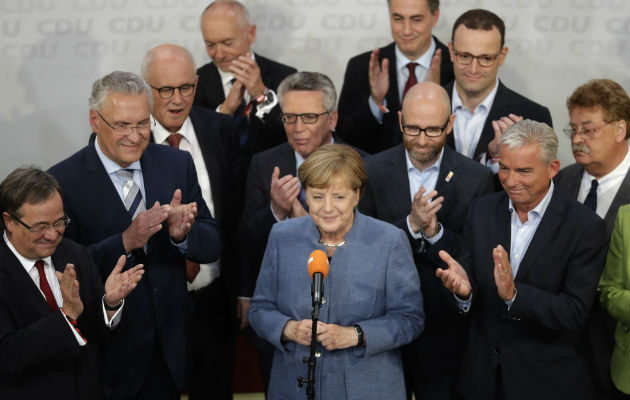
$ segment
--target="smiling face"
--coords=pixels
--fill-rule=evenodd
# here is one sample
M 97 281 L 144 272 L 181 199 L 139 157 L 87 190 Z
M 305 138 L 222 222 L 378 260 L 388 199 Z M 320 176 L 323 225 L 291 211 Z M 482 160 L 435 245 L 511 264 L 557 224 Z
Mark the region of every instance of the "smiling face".
M 305 189 L 306 201 L 309 207 L 309 212 L 320 233 L 323 242 L 336 243 L 343 241 L 347 232 L 351 229 L 354 218 L 354 210 L 358 203 L 359 199 L 359 189 L 354 190 L 345 182 L 339 178 L 333 178 L 330 185 L 324 188 L 318 188 L 308 187 Z
M 389 8 L 390 18 L 390 23 L 392 36 L 398 47 L 408 59 L 415 60 L 427 51 L 431 43 L 431 36 L 432 28 L 437 24 L 439 16 L 439 10 L 432 14 L 427 4 L 427 0 L 391 0 Z
M 558 159 L 553 160 L 548 166 L 542 160 L 540 147 L 536 144 L 529 144 L 518 147 L 511 148 L 506 145 L 502 145 L 500 149 L 499 178 L 504 189 L 512 201 L 516 209 L 520 213 L 526 213 L 532 210 L 542 199 L 546 194 L 549 188 L 551 179 L 558 173 L 560 163 Z
M 63 236 L 63 227 L 59 231 L 55 229 L 50 229 L 37 233 L 31 232 L 27 228 L 11 217 L 5 212 L 3 216 L 9 241 L 22 256 L 31 259 L 42 259 L 51 256 L 55 251 Z M 62 198 L 56 190 L 49 198 L 44 201 L 37 204 L 24 203 L 17 211 L 16 216 L 27 225 L 32 226 L 40 223 L 51 224 L 64 218 Z
M 192 107 L 198 78 L 195 72 L 194 65 L 184 51 L 171 46 L 161 47 L 153 49 L 155 56 L 150 66 L 148 75 L 154 102 L 153 109 L 153 115 L 160 124 L 171 133 L 176 133 L 180 128 L 189 114 Z M 179 89 L 174 90 L 172 97 L 164 99 L 155 88 L 170 87 L 177 88 L 182 85 L 195 85 L 193 92 L 187 96 L 182 96 Z
M 223 71 L 229 71 L 232 61 L 242 55 L 245 55 L 250 49 L 256 38 L 256 25 L 249 25 L 243 16 L 237 13 L 235 9 L 225 5 L 217 4 L 207 11 L 202 15 L 201 30 L 208 54 L 215 65 Z
M 90 110 L 90 123 L 97 136 L 98 145 L 106 156 L 123 168 L 140 159 L 149 142 L 150 131 L 142 132 L 135 128 L 128 132 L 118 132 L 108 125 L 103 118 L 114 127 L 126 125 L 136 126 L 141 123 L 146 124 L 150 121 L 149 101 L 147 95 L 126 95 L 119 93 L 110 93 L 99 111 L 100 117 L 95 110 Z
M 332 111 L 327 114 L 320 115 L 315 123 L 311 124 L 305 124 L 299 116 L 294 124 L 284 123 L 284 126 L 288 142 L 293 149 L 304 158 L 307 158 L 311 153 L 324 144 L 330 143 L 332 139 L 332 131 L 335 127 L 337 122 L 337 111 Z M 288 91 L 284 93 L 282 112 L 289 114 L 303 114 L 308 113 L 319 114 L 326 111 L 323 103 L 324 93 L 321 91 Z

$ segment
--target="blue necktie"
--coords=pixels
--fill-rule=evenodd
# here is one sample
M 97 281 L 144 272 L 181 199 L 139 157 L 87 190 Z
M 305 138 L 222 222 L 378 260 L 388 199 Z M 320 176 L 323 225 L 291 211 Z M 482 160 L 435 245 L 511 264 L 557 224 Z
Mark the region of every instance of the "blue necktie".
M 594 212 L 596 212 L 597 208 L 597 195 L 598 181 L 594 178 L 591 183 L 591 187 L 590 190 L 587 195 L 583 204 Z

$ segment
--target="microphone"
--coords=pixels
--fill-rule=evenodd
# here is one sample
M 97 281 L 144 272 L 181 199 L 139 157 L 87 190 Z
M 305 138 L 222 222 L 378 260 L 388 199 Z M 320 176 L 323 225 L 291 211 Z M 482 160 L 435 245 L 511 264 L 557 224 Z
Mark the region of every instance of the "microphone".
M 329 271 L 329 265 L 328 258 L 325 252 L 319 249 L 313 251 L 310 255 L 308 261 L 308 272 L 313 280 L 311 291 L 313 307 L 322 305 L 324 293 L 323 280 L 327 275 Z

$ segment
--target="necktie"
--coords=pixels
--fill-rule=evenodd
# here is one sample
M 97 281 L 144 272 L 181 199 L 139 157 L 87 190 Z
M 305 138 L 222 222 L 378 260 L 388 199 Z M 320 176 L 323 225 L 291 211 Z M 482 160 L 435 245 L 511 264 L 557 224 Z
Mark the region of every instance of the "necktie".
M 249 112 L 248 108 L 244 98 L 243 99 L 240 104 L 233 114 L 233 119 L 235 123 L 237 133 L 240 147 L 243 148 L 247 140 L 248 134 L 247 116 Z M 232 77 L 231 83 L 234 83 L 236 79 Z M 246 109 L 248 112 L 246 115 Z
M 596 212 L 597 208 L 597 192 L 598 182 L 595 178 L 591 182 L 591 187 L 584 201 L 584 205 L 586 206 L 594 212 Z
M 409 71 L 409 76 L 404 88 L 403 93 L 403 98 L 408 90 L 414 85 L 417 83 L 417 79 L 415 75 L 415 69 L 418 64 L 416 63 L 411 62 L 406 65 Z
M 36 260 L 35 266 L 39 274 L 40 282 L 40 288 L 42 291 L 50 308 L 54 311 L 58 309 L 58 306 L 51 289 L 45 275 L 44 268 L 44 264 L 43 260 Z
M 188 282 L 192 282 L 200 271 L 200 264 L 189 260 L 186 260 L 186 274 Z M 172 147 L 179 148 L 180 143 L 183 137 L 184 136 L 178 133 L 175 133 L 168 136 L 167 140 Z
M 129 169 L 120 169 L 115 173 L 124 181 L 123 190 L 123 201 L 128 212 L 132 219 L 132 220 L 141 212 L 146 210 L 140 189 L 133 179 L 133 171 Z

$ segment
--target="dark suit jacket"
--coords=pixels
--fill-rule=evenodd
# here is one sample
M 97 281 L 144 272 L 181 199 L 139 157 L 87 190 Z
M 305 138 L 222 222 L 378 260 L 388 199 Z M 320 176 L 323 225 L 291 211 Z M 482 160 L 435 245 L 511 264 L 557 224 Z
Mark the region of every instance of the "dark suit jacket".
M 76 322 L 88 344 L 81 348 L 61 311 L 51 311 L 45 299 L 36 285 L 4 241 L 0 238 L 0 394 L 7 399 L 104 399 L 100 344 L 106 331 L 101 303 L 104 292 L 97 268 L 90 257 L 87 249 L 68 239 L 63 239 L 52 256 L 52 263 L 62 273 L 67 263 L 74 263 L 80 287 L 80 295 L 85 309 Z M 0 223 L 0 231 L 5 229 Z
M 281 110 L 278 103 L 263 119 L 256 117 L 256 107 L 252 109 L 247 119 L 248 139 L 245 147 L 249 155 L 272 147 L 286 141 L 283 126 L 280 121 Z M 208 63 L 197 70 L 199 79 L 194 100 L 195 105 L 209 108 L 214 110 L 226 100 L 218 69 L 214 63 Z M 260 69 L 262 80 L 266 87 L 275 91 L 282 80 L 290 74 L 297 72 L 295 68 L 276 62 L 256 54 L 255 59 Z
M 427 323 L 424 333 L 404 350 L 406 363 L 420 374 L 441 376 L 445 372 L 458 370 L 468 323 L 452 306 L 453 298 L 435 275 L 435 269 L 439 262 L 429 243 L 415 239 L 409 234 L 406 219 L 411 211 L 411 202 L 404 144 L 400 144 L 393 148 L 366 158 L 365 165 L 368 176 L 368 183 L 364 194 L 359 204 L 359 210 L 363 213 L 391 223 L 406 232 L 414 254 L 414 259 L 420 278 Z M 445 198 L 442 209 L 438 211 L 437 218 L 444 228 L 444 235 L 453 238 L 461 232 L 468 206 L 472 199 L 493 192 L 493 174 L 489 169 L 445 146 L 436 187 L 439 195 Z M 448 172 L 453 172 L 452 178 L 446 182 Z M 442 345 L 449 342 L 449 346 Z
M 393 42 L 379 50 L 379 63 L 385 58 L 389 59 L 389 89 L 385 97 L 389 113 L 384 114 L 382 124 L 375 119 L 369 107 L 368 100 L 371 94 L 368 74 L 371 51 L 363 53 L 349 60 L 344 77 L 344 82 L 339 99 L 339 119 L 336 131 L 338 136 L 347 143 L 358 147 L 371 154 L 385 150 L 401 142 L 401 134 L 398 121 L 398 111 L 402 109 L 399 98 L 396 66 L 395 43 Z M 441 67 L 441 85 L 446 84 L 454 79 L 452 63 L 450 59 L 448 47 L 434 37 L 437 48 L 442 50 Z
M 577 199 L 581 181 L 584 171 L 581 165 L 575 163 L 560 170 L 554 179 L 554 181 L 559 189 L 573 199 Z M 630 171 L 628 171 L 612 202 L 610 207 L 607 212 L 604 219 L 607 227 L 607 237 L 610 238 L 612 232 L 619 207 L 630 202 Z
M 493 274 L 494 266 L 491 250 L 499 244 L 509 251 L 511 239 L 508 197 L 504 191 L 474 200 L 471 205 L 456 258 L 466 270 L 472 285 L 472 320 L 460 376 L 459 389 L 468 399 L 494 399 L 497 371 L 500 367 L 507 399 L 589 399 L 588 386 L 589 377 L 583 357 L 577 350 L 582 330 L 588 317 L 605 260 L 606 242 L 604 222 L 585 207 L 570 199 L 556 189 L 520 265 L 515 280 L 517 295 L 509 311 L 498 294 Z
M 546 123 L 552 127 L 552 120 L 548 108 L 534 102 L 508 88 L 499 79 L 499 84 L 496 95 L 488 114 L 478 143 L 474 153 L 474 159 L 479 160 L 482 154 L 487 152 L 488 147 L 488 143 L 494 139 L 494 131 L 492 127 L 491 122 L 512 113 L 524 117 L 524 118 Z M 454 81 L 444 86 L 452 101 Z M 447 143 L 451 148 L 455 149 L 454 132 L 447 137 Z
M 138 392 L 151 363 L 151 357 L 157 339 L 176 386 L 182 391 L 186 385 L 186 371 L 189 301 L 186 286 L 184 255 L 172 244 L 168 232 L 168 225 L 164 221 L 162 230 L 152 236 L 147 244 L 147 255 L 140 249 L 134 250 L 128 258 L 127 267 L 140 263 L 145 264 L 145 275 L 128 298 L 123 319 L 129 322 L 113 333 L 106 357 L 109 381 L 115 397 L 129 397 Z M 122 241 L 122 233 L 131 223 L 131 219 L 98 156 L 92 140 L 89 145 L 50 169 L 61 185 L 64 199 L 64 210 L 72 221 L 65 235 L 87 245 L 104 278 L 110 273 L 118 257 L 125 252 Z M 176 189 L 182 189 L 182 203 L 197 202 L 198 215 L 187 237 L 188 246 L 185 257 L 198 262 L 211 262 L 218 258 L 221 248 L 220 233 L 203 200 L 191 156 L 186 152 L 150 143 L 140 159 L 146 196 L 145 203 L 150 208 L 157 200 L 162 204 L 169 203 Z

